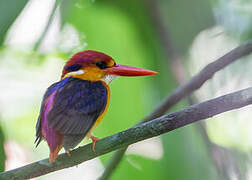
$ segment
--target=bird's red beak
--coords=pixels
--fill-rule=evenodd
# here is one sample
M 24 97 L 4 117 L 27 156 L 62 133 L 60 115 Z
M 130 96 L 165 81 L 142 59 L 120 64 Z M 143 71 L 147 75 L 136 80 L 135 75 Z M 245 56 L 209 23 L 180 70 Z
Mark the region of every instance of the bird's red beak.
M 157 72 L 145 69 L 139 68 L 123 65 L 120 65 L 118 64 L 113 67 L 109 68 L 106 69 L 106 70 L 108 74 L 116 75 L 121 76 L 138 76 L 155 75 L 159 73 Z

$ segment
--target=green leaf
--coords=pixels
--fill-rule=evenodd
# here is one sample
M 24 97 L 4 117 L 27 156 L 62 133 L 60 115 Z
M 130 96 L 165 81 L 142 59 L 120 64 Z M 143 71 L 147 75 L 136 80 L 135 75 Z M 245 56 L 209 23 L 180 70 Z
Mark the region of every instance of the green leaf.
M 164 0 L 160 3 L 161 5 L 160 10 L 163 15 L 165 24 L 168 29 L 174 44 L 177 49 L 183 54 L 187 53 L 188 49 L 191 45 L 191 44 L 194 39 L 202 30 L 206 29 L 215 25 L 215 22 L 211 5 L 211 1 L 209 0 L 201 1 L 203 0 L 182 0 L 178 1 L 172 0 Z

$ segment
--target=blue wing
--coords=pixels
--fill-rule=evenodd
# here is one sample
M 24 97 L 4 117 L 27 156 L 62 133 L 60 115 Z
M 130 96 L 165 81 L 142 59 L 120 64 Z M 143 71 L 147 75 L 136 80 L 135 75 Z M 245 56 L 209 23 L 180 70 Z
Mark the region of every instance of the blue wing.
M 69 81 L 59 88 L 57 94 L 55 95 L 53 107 L 48 114 L 48 120 L 49 126 L 53 127 L 56 130 L 63 134 L 85 134 L 88 132 L 99 116 L 104 110 L 106 106 L 107 102 L 107 90 L 103 83 L 98 81 L 99 82 L 93 82 L 79 79 L 75 78 L 69 78 Z
M 101 115 L 105 108 L 107 103 L 108 91 L 101 81 L 94 82 L 68 77 L 59 82 L 54 84 L 49 88 L 45 94 L 44 99 L 50 96 L 56 89 L 57 91 L 54 97 L 53 106 L 47 116 L 48 125 L 61 134 L 64 135 L 64 146 L 67 146 L 66 150 L 67 149 L 71 148 L 79 143 L 85 136 L 89 131 L 99 116 Z M 75 141 L 70 144 L 66 144 L 66 142 L 70 142 Z M 37 126 L 37 130 L 39 129 Z

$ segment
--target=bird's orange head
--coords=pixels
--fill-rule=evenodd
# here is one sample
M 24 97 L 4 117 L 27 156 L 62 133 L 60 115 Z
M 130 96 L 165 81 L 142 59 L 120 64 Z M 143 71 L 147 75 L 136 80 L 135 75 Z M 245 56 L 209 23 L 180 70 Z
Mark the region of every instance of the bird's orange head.
M 141 76 L 159 74 L 156 72 L 140 68 L 138 68 L 122 65 L 116 64 L 114 60 L 109 56 L 103 53 L 91 50 L 87 50 L 87 51 L 76 53 L 65 65 L 61 77 L 62 79 L 70 76 L 73 77 L 91 81 L 97 81 L 102 80 L 108 83 L 109 83 L 117 76 Z

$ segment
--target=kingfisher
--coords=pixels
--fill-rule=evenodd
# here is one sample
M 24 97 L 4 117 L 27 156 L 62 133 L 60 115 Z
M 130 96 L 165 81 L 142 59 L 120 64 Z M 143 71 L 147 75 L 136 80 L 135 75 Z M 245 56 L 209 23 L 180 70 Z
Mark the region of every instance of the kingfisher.
M 110 91 L 109 84 L 119 76 L 138 76 L 155 75 L 157 72 L 139 68 L 116 64 L 113 58 L 101 52 L 90 50 L 85 50 L 87 51 L 80 52 L 72 56 L 69 61 L 66 62 L 63 69 L 60 81 L 57 82 L 51 85 L 46 91 L 43 98 L 39 115 L 36 126 L 36 138 L 35 142 L 37 147 L 42 140 L 46 141 L 49 147 L 50 152 L 49 157 L 49 162 L 54 162 L 57 157 L 60 150 L 64 148 L 66 153 L 70 156 L 70 151 L 75 147 L 86 137 L 92 139 L 92 150 L 95 151 L 95 144 L 99 139 L 96 137 L 92 136 L 92 132 L 96 126 L 100 123 L 108 109 L 110 98 Z

